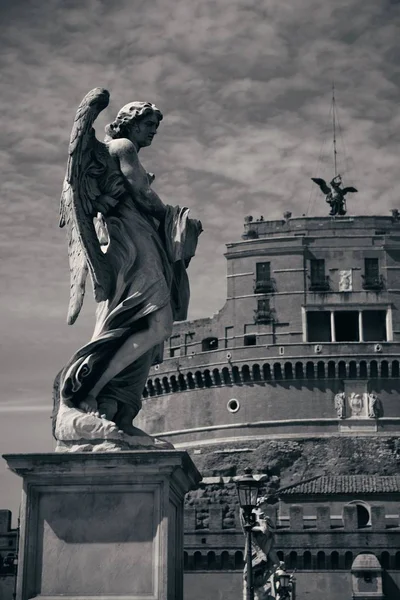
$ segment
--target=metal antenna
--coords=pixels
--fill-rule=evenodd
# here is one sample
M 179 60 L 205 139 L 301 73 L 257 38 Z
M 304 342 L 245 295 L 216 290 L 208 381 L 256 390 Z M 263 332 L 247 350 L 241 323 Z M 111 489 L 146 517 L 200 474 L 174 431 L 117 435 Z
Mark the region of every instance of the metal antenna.
M 335 88 L 334 81 L 332 81 L 332 116 L 333 134 L 333 138 L 334 160 L 334 172 L 335 178 L 337 175 L 337 158 L 336 135 L 336 111 L 335 92 Z

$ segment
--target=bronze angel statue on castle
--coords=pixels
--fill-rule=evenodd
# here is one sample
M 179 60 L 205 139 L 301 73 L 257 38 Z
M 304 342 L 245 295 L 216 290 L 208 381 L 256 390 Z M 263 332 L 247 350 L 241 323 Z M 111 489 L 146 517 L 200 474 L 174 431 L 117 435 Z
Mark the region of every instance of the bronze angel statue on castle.
M 99 113 L 109 105 L 108 90 L 97 88 L 87 94 L 78 108 L 70 138 L 68 164 L 61 198 L 60 226 L 67 230 L 71 282 L 68 323 L 73 324 L 81 311 L 88 273 L 92 282 L 97 308 L 93 338 L 75 353 L 56 378 L 54 392 L 53 431 L 58 451 L 93 451 L 116 450 L 139 446 L 157 447 L 163 444 L 132 425 L 132 421 L 141 408 L 141 398 L 151 365 L 162 361 L 164 340 L 171 336 L 173 321 L 186 319 L 189 299 L 189 284 L 186 270 L 195 253 L 198 237 L 202 230 L 201 222 L 189 218 L 189 209 L 165 204 L 151 187 L 155 175 L 147 173 L 139 159 L 140 149 L 151 145 L 163 116 L 155 105 L 147 102 L 130 102 L 119 111 L 115 120 L 107 126 L 104 144 L 96 139 L 93 124 Z
M 326 202 L 330 205 L 331 209 L 329 215 L 332 216 L 343 216 L 347 213 L 345 195 L 350 192 L 355 194 L 358 190 L 356 188 L 352 187 L 341 188 L 342 182 L 341 175 L 336 175 L 328 185 L 325 180 L 318 178 L 311 178 L 320 188 L 322 192 L 326 195 Z

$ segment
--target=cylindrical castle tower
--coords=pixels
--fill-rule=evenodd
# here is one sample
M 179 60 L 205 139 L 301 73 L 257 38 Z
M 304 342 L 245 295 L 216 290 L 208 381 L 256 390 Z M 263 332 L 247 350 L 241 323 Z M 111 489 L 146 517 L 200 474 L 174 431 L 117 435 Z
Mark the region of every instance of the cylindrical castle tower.
M 145 390 L 138 426 L 152 434 L 164 437 L 180 448 L 272 439 L 343 436 L 394 436 L 400 431 L 399 372 L 400 326 L 399 302 L 400 292 L 400 223 L 394 210 L 393 216 L 302 217 L 273 221 L 246 219 L 243 240 L 227 244 L 227 300 L 220 312 L 213 317 L 177 323 L 166 345 L 164 362 L 152 369 Z

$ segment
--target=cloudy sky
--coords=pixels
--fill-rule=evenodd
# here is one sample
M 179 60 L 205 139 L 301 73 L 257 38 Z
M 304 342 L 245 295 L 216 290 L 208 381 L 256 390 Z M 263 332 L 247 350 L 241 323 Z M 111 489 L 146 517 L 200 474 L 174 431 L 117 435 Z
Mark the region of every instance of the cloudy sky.
M 93 321 L 94 302 L 88 297 L 84 311 L 73 328 L 65 324 L 69 285 L 65 232 L 58 229 L 58 204 L 66 161 L 69 134 L 77 106 L 88 90 L 101 85 L 111 91 L 111 106 L 99 117 L 96 129 L 101 140 L 104 127 L 123 104 L 136 99 L 155 102 L 166 115 L 153 146 L 143 151 L 142 160 L 148 170 L 156 173 L 155 189 L 166 203 L 188 205 L 204 224 L 197 257 L 191 265 L 192 297 L 190 317 L 211 316 L 223 305 L 225 294 L 224 244 L 239 239 L 245 214 L 278 219 L 286 209 L 295 214 L 325 215 L 327 206 L 309 177 L 331 177 L 330 88 L 335 79 L 340 129 L 338 137 L 339 171 L 361 192 L 350 200 L 350 213 L 385 213 L 399 204 L 398 145 L 400 134 L 399 92 L 400 76 L 399 36 L 400 0 L 183 0 L 51 0 L 0 0 L 1 166 L 0 269 L 1 292 L 0 301 L 0 452 L 51 451 L 50 416 L 52 377 L 77 347 L 89 338 Z M 0 465 L 0 507 L 17 507 L 19 494 L 19 481 Z

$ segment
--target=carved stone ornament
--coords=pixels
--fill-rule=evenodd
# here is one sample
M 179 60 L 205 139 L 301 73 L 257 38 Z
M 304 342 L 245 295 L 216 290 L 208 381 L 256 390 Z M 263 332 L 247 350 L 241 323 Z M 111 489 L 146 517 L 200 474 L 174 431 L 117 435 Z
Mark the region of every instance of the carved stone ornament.
M 339 393 L 334 396 L 334 403 L 336 412 L 339 419 L 343 419 L 345 416 L 345 411 L 346 399 L 344 391 Z
M 351 393 L 349 399 L 349 404 L 352 412 L 351 416 L 361 416 L 363 411 L 364 405 L 364 400 L 362 395 L 357 393 Z
M 353 288 L 352 287 L 352 271 L 351 269 L 349 270 L 343 270 L 339 271 L 339 292 L 351 292 Z

